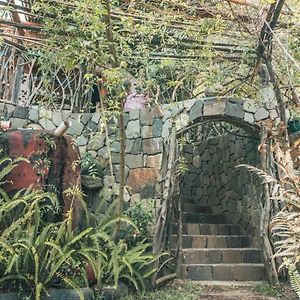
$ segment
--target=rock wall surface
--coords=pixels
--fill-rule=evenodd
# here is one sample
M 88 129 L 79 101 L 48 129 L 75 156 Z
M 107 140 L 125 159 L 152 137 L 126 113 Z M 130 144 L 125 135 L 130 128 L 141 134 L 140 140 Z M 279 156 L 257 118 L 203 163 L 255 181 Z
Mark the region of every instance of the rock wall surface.
M 171 126 L 175 126 L 178 132 L 186 130 L 190 125 L 208 120 L 221 120 L 229 122 L 251 131 L 258 131 L 260 121 L 267 119 L 277 119 L 278 113 L 274 104 L 259 104 L 249 99 L 243 99 L 237 100 L 229 98 L 206 98 L 202 99 L 194 99 L 147 109 L 136 109 L 124 114 L 126 130 L 126 183 L 129 187 L 130 197 L 135 199 L 153 197 L 159 197 L 159 182 L 161 171 L 163 153 L 168 145 Z M 105 166 L 108 162 L 109 148 L 112 154 L 112 161 L 116 179 L 118 183 L 119 157 L 119 132 L 116 117 L 111 117 L 108 121 L 108 132 L 109 142 L 106 138 L 105 129 L 100 113 L 72 113 L 68 111 L 59 112 L 47 110 L 43 108 L 17 106 L 4 102 L 0 102 L 0 111 L 2 119 L 10 119 L 13 128 L 25 127 L 34 125 L 42 129 L 53 130 L 64 120 L 68 119 L 73 123 L 67 133 L 73 137 L 79 147 L 82 156 L 88 151 L 93 157 L 97 157 Z
M 188 171 L 182 176 L 180 184 L 181 198 L 193 199 L 193 202 L 202 206 L 210 206 L 214 214 L 225 216 L 228 222 L 241 225 L 245 232 L 256 235 L 259 229 L 258 208 L 259 198 L 262 194 L 261 184 L 254 183 L 254 179 L 246 170 L 234 168 L 240 164 L 247 164 L 259 167 L 260 159 L 257 148 L 259 143 L 259 139 L 241 130 L 237 133 L 242 136 L 228 134 L 211 138 L 195 145 L 191 144 L 184 145 L 183 154 L 186 160 Z

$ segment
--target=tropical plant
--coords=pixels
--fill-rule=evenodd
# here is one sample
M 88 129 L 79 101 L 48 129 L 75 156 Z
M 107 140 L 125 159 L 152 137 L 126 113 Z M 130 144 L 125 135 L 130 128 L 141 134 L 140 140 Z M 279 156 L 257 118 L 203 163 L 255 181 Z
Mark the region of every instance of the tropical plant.
M 284 187 L 280 186 L 278 188 L 278 194 L 275 200 L 279 200 L 286 205 L 274 216 L 270 225 L 275 248 L 275 253 L 274 258 L 279 258 L 282 262 L 279 267 L 279 269 L 286 268 L 288 272 L 291 284 L 295 292 L 300 296 L 300 275 L 297 266 L 300 261 L 300 231 L 299 227 L 300 213 L 300 189 L 299 178 L 291 175 L 287 173 L 284 181 L 285 185 Z
M 124 213 L 129 216 L 132 221 L 137 227 L 129 226 L 125 229 L 125 234 L 124 238 L 127 242 L 129 246 L 133 246 L 144 240 L 150 242 L 153 236 L 154 214 L 153 209 L 150 204 L 154 202 L 147 198 L 144 202 L 138 202 L 129 207 L 129 209 Z
M 105 215 L 100 214 L 105 204 L 105 199 L 101 199 L 98 204 L 94 213 L 91 214 L 90 220 L 94 220 L 92 225 L 106 243 L 104 246 L 108 259 L 108 264 L 104 265 L 102 270 L 103 276 L 102 283 L 113 286 L 116 290 L 120 281 L 124 281 L 128 286 L 132 286 L 140 295 L 143 295 L 146 289 L 145 280 L 153 274 L 156 270 L 153 263 L 158 260 L 162 255 L 168 255 L 165 253 L 158 255 L 152 253 L 152 246 L 149 242 L 151 239 L 151 226 L 148 225 L 153 221 L 153 215 L 149 207 L 145 208 L 140 204 L 135 205 L 124 214 L 118 217 L 114 217 L 114 209 L 118 202 L 117 198 L 107 207 Z M 114 226 L 117 222 L 121 222 L 121 227 L 122 237 L 117 242 L 111 237 Z
M 84 155 L 80 162 L 81 168 L 81 174 L 84 175 L 95 177 L 103 177 L 104 173 L 104 169 L 103 168 L 97 159 L 92 157 L 91 154 L 88 153 Z
M 43 293 L 47 293 L 47 289 L 56 285 L 74 287 L 83 300 L 83 296 L 79 288 L 83 285 L 87 285 L 86 264 L 90 264 L 97 279 L 99 278 L 99 264 L 105 261 L 105 254 L 100 250 L 97 238 L 91 236 L 92 228 L 88 228 L 79 232 L 73 232 L 72 227 L 72 210 L 64 221 L 53 223 L 47 221 L 47 215 L 57 213 L 60 209 L 59 201 L 54 194 L 32 189 L 21 190 L 11 197 L 0 186 L 0 222 L 1 226 L 0 235 L 0 272 L 1 276 L 0 283 L 1 289 L 20 289 L 29 294 L 38 300 Z M 1 183 L 5 182 L 5 177 L 22 159 L 13 160 L 5 157 L 0 161 L 0 173 Z
M 300 230 L 299 226 L 300 214 L 300 188 L 299 177 L 291 173 L 281 164 L 277 163 L 278 167 L 285 173 L 284 177 L 279 181 L 258 168 L 247 165 L 240 165 L 237 167 L 244 167 L 249 171 L 257 175 L 263 179 L 263 183 L 267 183 L 272 184 L 272 200 L 277 202 L 277 206 L 282 207 L 282 209 L 272 217 L 269 228 L 270 230 L 275 252 L 272 259 L 278 259 L 279 264 L 278 273 L 281 269 L 286 268 L 288 272 L 291 285 L 299 297 L 300 295 L 300 275 L 297 265 L 300 261 Z
M 153 255 L 151 252 L 151 244 L 143 241 L 134 247 L 128 248 L 128 246 L 124 240 L 121 240 L 111 248 L 109 262 L 107 266 L 106 273 L 107 277 L 106 278 L 106 283 L 113 283 L 116 288 L 120 279 L 131 285 L 136 289 L 140 296 L 144 296 L 143 295 L 146 289 L 145 280 L 153 274 L 156 270 L 153 263 L 161 257 L 161 255 Z
M 57 213 L 60 208 L 58 200 L 54 194 L 32 189 L 22 190 L 11 197 L 0 187 L 0 222 L 1 226 L 0 235 L 0 289 L 5 290 L 17 289 L 39 300 L 43 294 L 47 294 L 47 290 L 51 287 L 68 287 L 76 290 L 82 300 L 83 295 L 80 288 L 88 285 L 91 278 L 97 283 L 113 284 L 116 288 L 121 278 L 129 283 L 141 294 L 146 290 L 144 280 L 154 272 L 152 264 L 158 257 L 151 253 L 150 244 L 142 242 L 135 247 L 129 249 L 125 241 L 120 240 L 116 243 L 112 237 L 113 227 L 118 223 L 126 224 L 133 227 L 138 231 L 135 224 L 126 216 L 121 215 L 117 217 L 111 216 L 116 202 L 111 205 L 104 218 L 100 219 L 91 228 L 88 223 L 80 230 L 76 231 L 72 230 L 72 222 L 73 214 L 71 209 L 63 221 L 53 222 L 47 221 L 47 215 Z M 0 180 L 5 183 L 5 177 L 17 164 L 21 159 L 14 161 L 8 158 L 2 158 L 0 166 Z

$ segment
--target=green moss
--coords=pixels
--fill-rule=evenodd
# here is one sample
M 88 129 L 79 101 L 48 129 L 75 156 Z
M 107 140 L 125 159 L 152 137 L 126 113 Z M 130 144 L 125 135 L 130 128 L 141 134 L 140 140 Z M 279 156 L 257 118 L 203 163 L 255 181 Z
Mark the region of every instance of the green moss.
M 122 300 L 199 300 L 199 295 L 203 292 L 203 287 L 197 283 L 191 282 L 186 282 L 182 283 L 182 282 L 176 280 L 175 282 L 171 283 L 164 287 L 158 290 L 151 292 L 146 293 L 146 295 L 142 298 L 132 295 L 125 298 Z
M 273 287 L 267 284 L 257 284 L 253 289 L 253 291 L 259 294 L 268 296 L 279 297 L 283 296 L 282 289 L 283 288 L 277 287 Z

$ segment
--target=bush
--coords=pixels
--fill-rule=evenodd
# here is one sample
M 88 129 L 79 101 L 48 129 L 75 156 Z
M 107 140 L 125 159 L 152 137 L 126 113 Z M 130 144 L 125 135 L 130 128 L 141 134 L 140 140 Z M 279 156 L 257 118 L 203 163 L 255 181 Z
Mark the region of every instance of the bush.
M 136 203 L 127 210 L 126 213 L 135 225 L 138 230 L 136 230 L 133 226 L 129 226 L 126 230 L 124 238 L 128 242 L 129 246 L 134 246 L 145 239 L 149 243 L 152 239 L 153 235 L 154 217 L 153 209 L 150 205 L 154 202 L 150 200 L 145 200 L 141 202 Z
M 13 161 L 8 158 L 2 158 L 0 162 L 0 272 L 0 290 L 5 291 L 18 290 L 37 300 L 52 287 L 68 287 L 76 290 L 81 300 L 84 296 L 79 288 L 88 286 L 91 277 L 95 284 L 112 284 L 117 287 L 121 279 L 134 288 L 142 295 L 145 290 L 145 279 L 155 272 L 152 263 L 160 257 L 151 254 L 151 245 L 142 240 L 134 247 L 128 246 L 125 240 L 114 241 L 111 236 L 112 229 L 117 223 L 121 222 L 132 228 L 132 232 L 139 232 L 137 226 L 126 216 L 120 216 L 116 217 L 110 216 L 115 204 L 108 208 L 105 216 L 92 227 L 88 224 L 82 229 L 76 231 L 72 230 L 72 208 L 68 214 L 65 220 L 53 223 L 47 220 L 47 215 L 55 213 L 60 210 L 59 202 L 54 194 L 30 189 L 20 191 L 10 198 L 1 187 L 1 182 L 5 181 L 5 177 L 16 165 L 19 160 Z M 146 220 L 140 223 L 141 229 L 145 224 Z
M 80 164 L 81 168 L 81 174 L 84 175 L 89 176 L 98 177 L 102 178 L 104 175 L 104 170 L 100 163 L 97 159 L 92 157 L 91 154 L 87 153 L 81 160 Z

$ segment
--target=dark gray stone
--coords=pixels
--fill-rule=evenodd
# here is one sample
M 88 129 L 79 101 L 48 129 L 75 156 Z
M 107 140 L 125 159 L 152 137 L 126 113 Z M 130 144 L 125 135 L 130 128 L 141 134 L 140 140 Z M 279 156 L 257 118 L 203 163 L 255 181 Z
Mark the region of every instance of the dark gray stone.
M 228 102 L 226 105 L 225 111 L 225 115 L 230 116 L 237 118 L 242 119 L 244 118 L 245 112 L 243 108 L 243 105 L 241 104 Z
M 191 266 L 187 266 L 187 279 L 196 280 L 213 280 L 212 271 L 212 266 L 210 265 L 204 265 L 200 266 L 194 265 L 196 266 L 189 265 Z
M 142 154 L 135 155 L 127 154 L 125 158 L 125 162 L 128 167 L 128 168 L 132 169 L 139 168 L 143 167 L 143 158 Z
M 190 119 L 192 122 L 203 115 L 203 105 L 204 105 L 202 100 L 199 100 L 195 102 L 195 103 L 190 110 L 189 114 L 190 118 Z
M 135 138 L 133 145 L 131 149 L 131 154 L 138 154 L 142 152 L 142 140 L 141 138 L 137 138 L 136 140 Z
M 15 118 L 17 118 L 26 119 L 28 115 L 29 111 L 28 107 L 19 106 L 18 105 L 14 111 L 13 116 Z
M 130 139 L 135 138 L 141 137 L 140 136 L 140 124 L 139 120 L 134 120 L 136 121 L 129 121 L 127 125 L 126 132 L 126 137 Z
M 127 153 L 131 153 L 135 140 L 131 139 L 126 139 L 125 144 L 126 142 L 126 146 L 125 151 Z
M 84 133 L 89 134 L 95 132 L 99 131 L 98 130 L 98 126 L 99 128 L 98 124 L 95 123 L 91 121 L 89 121 L 85 128 Z
M 162 120 L 158 118 L 154 118 L 153 123 L 153 137 L 160 137 L 162 132 L 163 122 Z
M 90 120 L 92 116 L 92 114 L 90 113 L 82 113 L 80 119 L 82 123 L 86 125 Z

